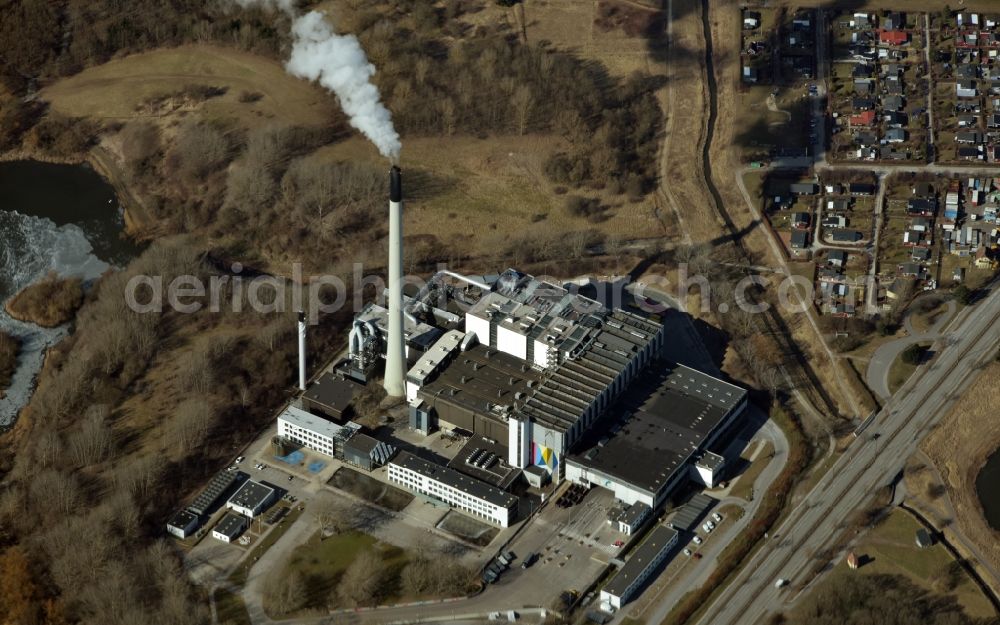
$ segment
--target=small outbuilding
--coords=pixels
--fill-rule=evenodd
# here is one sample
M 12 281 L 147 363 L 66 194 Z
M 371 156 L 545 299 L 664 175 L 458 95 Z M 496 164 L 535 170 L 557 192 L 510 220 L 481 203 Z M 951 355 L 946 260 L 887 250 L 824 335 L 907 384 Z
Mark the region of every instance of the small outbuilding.
M 166 524 L 166 531 L 170 534 L 178 538 L 182 539 L 186 538 L 195 532 L 199 524 L 199 517 L 195 514 L 187 510 L 182 510 L 175 513 Z
M 248 526 L 248 519 L 240 514 L 230 511 L 225 514 L 212 530 L 212 537 L 225 543 L 231 543 L 239 537 Z

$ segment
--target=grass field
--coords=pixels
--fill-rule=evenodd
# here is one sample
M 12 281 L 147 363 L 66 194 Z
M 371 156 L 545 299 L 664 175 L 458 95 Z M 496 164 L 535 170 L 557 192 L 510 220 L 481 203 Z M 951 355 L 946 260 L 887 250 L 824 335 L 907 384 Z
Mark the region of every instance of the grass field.
M 306 604 L 311 607 L 335 607 L 335 589 L 344 572 L 361 552 L 373 549 L 381 558 L 386 568 L 386 578 L 390 582 L 385 584 L 380 592 L 380 601 L 385 604 L 395 603 L 401 598 L 397 575 L 408 560 L 406 552 L 398 547 L 383 543 L 364 533 L 349 531 L 321 539 L 318 532 L 292 552 L 284 573 L 300 572 L 306 581 Z
M 955 570 L 954 560 L 945 548 L 939 544 L 921 549 L 915 545 L 915 533 L 921 526 L 905 511 L 895 510 L 873 530 L 862 538 L 853 550 L 862 560 L 862 565 L 857 571 L 851 571 L 843 560 L 821 581 L 820 585 L 836 584 L 838 578 L 853 575 L 871 575 L 884 574 L 905 576 L 929 593 L 942 594 L 951 594 L 970 616 L 977 617 L 994 616 L 992 606 L 973 581 L 961 569 Z
M 209 118 L 241 118 L 245 121 L 279 120 L 305 125 L 324 125 L 341 114 L 334 100 L 321 89 L 288 74 L 278 62 L 229 48 L 204 45 L 188 45 L 126 56 L 86 70 L 42 89 L 40 96 L 51 103 L 52 109 L 65 115 L 91 117 L 101 119 L 128 119 L 152 114 L 137 111 L 137 107 L 150 97 L 176 92 L 188 84 L 228 88 L 226 93 L 203 103 L 201 114 Z M 252 104 L 238 103 L 241 91 L 262 93 L 264 97 Z
M 919 364 L 911 364 L 904 361 L 901 353 L 891 365 L 888 376 L 888 386 L 891 393 L 895 393 L 915 372 Z M 930 343 L 920 343 L 919 345 L 924 348 L 929 347 Z

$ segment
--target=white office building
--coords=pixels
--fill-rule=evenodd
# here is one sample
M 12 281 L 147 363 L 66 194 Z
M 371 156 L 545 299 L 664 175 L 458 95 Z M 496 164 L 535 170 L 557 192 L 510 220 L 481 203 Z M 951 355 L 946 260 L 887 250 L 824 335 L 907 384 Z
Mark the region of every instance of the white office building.
M 518 498 L 498 488 L 449 468 L 420 458 L 408 452 L 401 452 L 388 464 L 388 476 L 390 481 L 422 494 L 435 498 L 469 514 L 489 521 L 506 528 L 515 518 Z
M 329 456 L 334 456 L 337 449 L 337 441 L 349 438 L 360 426 L 352 422 L 342 426 L 294 406 L 289 406 L 278 416 L 278 435 L 313 451 Z
M 253 518 L 265 510 L 274 500 L 275 492 L 273 488 L 252 480 L 247 480 L 227 502 L 226 507 L 249 518 Z

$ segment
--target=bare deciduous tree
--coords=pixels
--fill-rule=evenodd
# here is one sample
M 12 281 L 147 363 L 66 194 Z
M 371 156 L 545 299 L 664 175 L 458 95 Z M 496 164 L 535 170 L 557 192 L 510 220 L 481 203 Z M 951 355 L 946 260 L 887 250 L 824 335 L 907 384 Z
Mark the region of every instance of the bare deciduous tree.
M 370 604 L 378 595 L 382 580 L 385 575 L 385 565 L 380 556 L 373 550 L 369 549 L 360 553 L 345 571 L 337 589 L 337 595 L 344 604 L 352 606 Z

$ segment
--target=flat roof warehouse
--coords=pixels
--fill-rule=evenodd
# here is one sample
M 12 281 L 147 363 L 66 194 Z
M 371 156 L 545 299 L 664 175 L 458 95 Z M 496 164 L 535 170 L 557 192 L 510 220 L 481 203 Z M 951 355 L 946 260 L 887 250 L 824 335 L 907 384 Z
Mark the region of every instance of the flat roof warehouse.
M 585 451 L 570 455 L 573 462 L 620 479 L 654 494 L 679 470 L 686 467 L 686 462 L 748 396 L 745 390 L 681 365 L 676 365 L 665 374 L 647 375 L 636 380 L 631 391 L 624 397 L 618 418 L 609 429 L 594 427 L 581 446 Z

